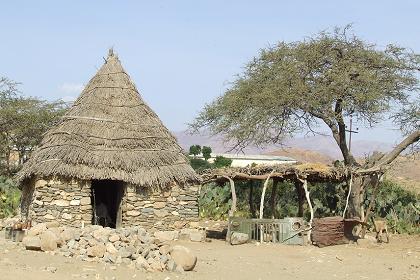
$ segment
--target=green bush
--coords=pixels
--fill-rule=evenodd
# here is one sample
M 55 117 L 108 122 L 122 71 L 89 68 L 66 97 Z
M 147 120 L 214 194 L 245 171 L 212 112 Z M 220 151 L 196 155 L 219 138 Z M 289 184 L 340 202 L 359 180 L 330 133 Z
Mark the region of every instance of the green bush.
M 0 218 L 11 216 L 17 214 L 18 209 L 19 205 L 21 192 L 20 191 L 11 179 L 0 175 Z
M 231 193 L 229 185 L 227 184 L 220 186 L 214 183 L 210 183 L 202 187 L 200 194 L 199 201 L 199 211 L 200 217 L 204 217 L 208 218 L 219 219 L 226 218 L 232 203 L 231 198 Z
M 194 170 L 198 171 L 198 172 L 206 169 L 210 169 L 211 168 L 211 164 L 205 160 L 197 158 L 190 158 L 190 164 Z
M 416 233 L 420 233 L 420 195 L 417 195 L 404 189 L 396 183 L 386 180 L 381 182 L 379 191 L 376 198 L 375 206 L 372 212 L 375 218 L 383 218 L 387 220 L 389 225 L 395 232 L 402 233 L 407 233 L 411 234 Z M 372 196 L 372 190 L 368 189 L 366 193 L 365 208 L 367 208 Z

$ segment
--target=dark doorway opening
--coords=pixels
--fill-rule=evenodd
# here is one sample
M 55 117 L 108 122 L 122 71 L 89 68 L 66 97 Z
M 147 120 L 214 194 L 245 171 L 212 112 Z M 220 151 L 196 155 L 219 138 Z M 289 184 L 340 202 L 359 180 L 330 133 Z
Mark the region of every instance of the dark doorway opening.
M 120 181 L 108 180 L 92 180 L 91 186 L 92 194 L 93 215 L 93 219 L 92 224 L 100 225 L 106 227 L 117 228 L 121 226 L 122 215 L 121 212 L 121 203 L 124 192 L 124 183 Z

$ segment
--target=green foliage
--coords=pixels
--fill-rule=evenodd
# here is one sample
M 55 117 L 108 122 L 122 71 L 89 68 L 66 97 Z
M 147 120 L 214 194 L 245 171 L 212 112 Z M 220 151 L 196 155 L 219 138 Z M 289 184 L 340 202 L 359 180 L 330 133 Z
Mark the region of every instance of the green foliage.
M 385 218 L 388 222 L 388 224 L 392 226 L 397 233 L 420 233 L 420 196 L 405 190 L 395 183 L 391 181 L 386 181 L 380 183 L 380 188 L 376 198 L 375 208 L 373 212 L 375 217 Z M 372 189 L 369 189 L 366 194 L 365 207 L 369 204 L 372 193 Z
M 201 150 L 203 157 L 206 161 L 211 157 L 212 150 L 211 148 L 207 146 L 203 146 Z
M 345 207 L 348 190 L 345 184 L 337 184 L 327 183 L 323 184 L 320 183 L 309 186 L 314 210 L 315 217 L 340 216 L 342 216 Z M 306 214 L 309 215 L 309 213 Z
M 11 81 L 5 78 L 0 78 L 0 163 L 3 167 L 0 172 L 9 175 L 13 172 L 14 165 L 10 161 L 11 154 L 15 152 L 19 154 L 19 161 L 17 167 L 22 164 L 25 159 L 39 142 L 44 132 L 63 115 L 67 105 L 61 101 L 49 102 L 31 97 L 26 97 L 20 96 L 17 87 L 17 83 Z
M 231 159 L 226 158 L 222 156 L 216 156 L 216 157 L 212 165 L 213 165 L 213 168 L 218 168 L 229 167 L 231 165 L 232 161 Z
M 11 216 L 17 214 L 17 210 L 19 206 L 20 198 L 20 194 L 21 194 L 19 190 L 12 180 L 4 176 L 0 176 L 0 218 Z
M 196 158 L 190 158 L 190 164 L 194 170 L 196 170 L 198 172 L 203 170 L 212 168 L 212 165 L 208 162 L 202 159 Z
M 202 187 L 200 194 L 199 201 L 199 211 L 200 217 L 209 217 L 215 219 L 219 219 L 226 218 L 229 210 L 231 206 L 231 195 L 230 188 L 228 184 L 221 186 L 211 183 L 213 184 L 208 184 Z
M 201 146 L 199 145 L 194 145 L 190 146 L 189 150 L 189 154 L 194 156 L 195 157 L 199 154 L 201 153 Z

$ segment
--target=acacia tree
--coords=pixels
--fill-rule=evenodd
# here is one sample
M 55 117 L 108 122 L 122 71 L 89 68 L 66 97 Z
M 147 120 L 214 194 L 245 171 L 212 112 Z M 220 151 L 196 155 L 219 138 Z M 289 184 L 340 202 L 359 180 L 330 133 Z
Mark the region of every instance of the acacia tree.
M 19 155 L 19 164 L 22 164 L 24 160 L 38 143 L 41 139 L 44 132 L 63 114 L 66 107 L 65 103 L 61 101 L 50 102 L 31 97 L 21 97 L 17 88 L 18 84 L 5 78 L 0 78 L 0 159 L 2 158 L 5 163 L 5 173 L 11 174 L 10 157 L 12 151 L 16 151 Z
M 189 150 L 189 154 L 194 156 L 194 158 L 199 154 L 200 154 L 202 149 L 200 145 L 194 145 L 190 146 Z
M 369 175 L 381 173 L 384 165 L 389 164 L 408 146 L 418 141 L 420 136 L 419 127 L 418 82 L 417 73 L 420 68 L 420 59 L 418 55 L 406 49 L 389 44 L 385 49 L 379 49 L 376 45 L 368 43 L 349 33 L 349 26 L 342 29 L 337 28 L 332 32 L 323 32 L 302 41 L 289 43 L 281 42 L 274 46 L 261 50 L 260 54 L 246 65 L 244 73 L 238 77 L 224 94 L 211 103 L 207 104 L 190 126 L 194 130 L 206 129 L 213 134 L 222 134 L 234 143 L 234 149 L 241 149 L 251 144 L 262 146 L 271 143 L 279 143 L 285 138 L 303 131 L 318 132 L 320 123 L 324 123 L 329 129 L 342 154 L 345 166 L 352 172 L 361 168 L 349 150 L 346 137 L 346 121 L 351 115 L 359 122 L 371 127 L 379 124 L 384 117 L 393 118 L 396 124 L 402 126 L 407 136 L 393 151 L 365 167 L 370 169 L 362 174 Z M 361 216 L 360 209 L 364 186 L 371 181 L 360 175 L 353 183 L 349 211 L 350 216 Z
M 201 150 L 201 152 L 203 156 L 203 157 L 207 162 L 208 160 L 211 156 L 212 151 L 211 147 L 205 146 L 203 146 Z

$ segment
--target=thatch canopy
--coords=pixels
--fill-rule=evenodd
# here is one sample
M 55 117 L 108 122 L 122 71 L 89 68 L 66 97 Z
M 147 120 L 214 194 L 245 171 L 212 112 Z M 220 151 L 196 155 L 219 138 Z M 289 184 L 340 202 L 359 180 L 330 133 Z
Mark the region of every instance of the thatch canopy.
M 200 174 L 204 183 L 214 181 L 218 181 L 220 182 L 227 181 L 229 177 L 233 180 L 263 180 L 270 178 L 280 180 L 289 180 L 304 179 L 310 182 L 316 183 L 319 182 L 341 182 L 345 180 L 347 176 L 347 172 L 342 168 L 338 168 L 318 163 L 297 163 L 293 164 L 261 165 L 242 167 L 230 167 L 218 169 L 213 169 L 203 170 Z
M 59 122 L 46 133 L 40 144 L 18 174 L 17 179 L 20 183 L 35 176 L 42 177 L 63 177 L 82 180 L 101 179 L 119 180 L 147 187 L 162 188 L 173 182 L 181 184 L 200 181 L 198 177 L 189 164 L 175 138 L 162 123 L 158 117 L 142 99 L 130 78 L 123 68 L 117 56 L 110 50 L 109 55 L 104 64 L 90 81 L 73 105 L 66 113 Z

